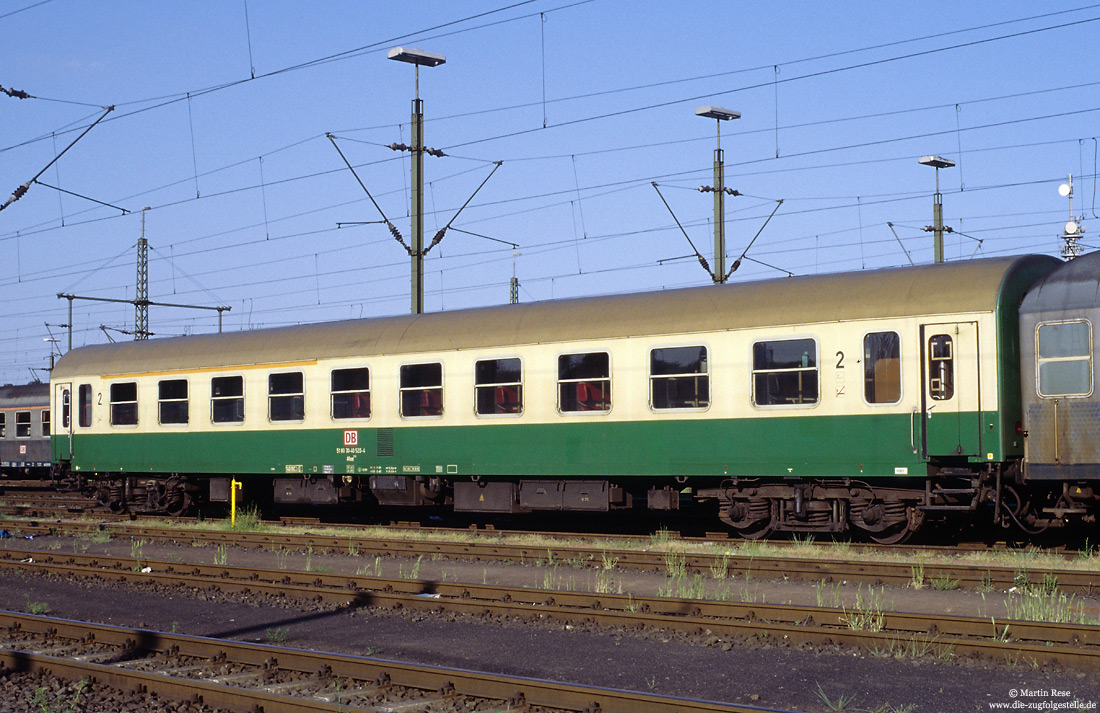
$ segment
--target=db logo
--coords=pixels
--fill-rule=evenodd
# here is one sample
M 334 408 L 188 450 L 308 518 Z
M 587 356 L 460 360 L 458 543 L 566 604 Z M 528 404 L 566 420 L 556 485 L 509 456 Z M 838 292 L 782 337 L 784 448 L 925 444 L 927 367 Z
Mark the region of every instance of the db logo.
M 357 446 L 358 442 L 358 430 L 345 430 L 344 433 L 343 440 L 344 446 Z

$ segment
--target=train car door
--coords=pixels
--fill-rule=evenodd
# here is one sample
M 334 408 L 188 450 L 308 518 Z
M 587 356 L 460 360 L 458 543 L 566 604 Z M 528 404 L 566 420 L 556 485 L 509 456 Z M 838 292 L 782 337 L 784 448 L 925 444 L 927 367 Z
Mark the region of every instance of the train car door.
M 970 456 L 981 454 L 981 410 L 977 322 L 960 322 L 944 324 L 927 324 L 921 326 L 922 363 L 922 457 L 959 456 Z
M 56 461 L 62 459 L 66 460 L 71 459 L 73 452 L 73 444 L 72 440 L 74 415 L 72 408 L 72 392 L 71 383 L 60 383 L 54 385 L 54 408 L 53 413 L 60 415 L 55 417 L 54 436 L 51 440 L 51 460 Z

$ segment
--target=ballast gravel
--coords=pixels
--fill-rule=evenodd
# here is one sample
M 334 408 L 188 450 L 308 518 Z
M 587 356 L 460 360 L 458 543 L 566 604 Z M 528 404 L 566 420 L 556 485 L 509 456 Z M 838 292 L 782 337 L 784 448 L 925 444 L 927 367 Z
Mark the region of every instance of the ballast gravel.
M 101 581 L 6 573 L 0 577 L 0 608 L 24 612 L 31 602 L 48 607 L 48 615 L 114 625 L 266 643 L 278 632 L 278 645 L 601 686 L 811 713 L 839 710 L 890 713 L 988 711 L 1003 703 L 1009 711 L 1014 703 L 1082 703 L 1081 710 L 1095 710 L 1100 698 L 1100 684 L 1094 672 L 1031 666 L 1024 660 L 1013 666 L 956 657 L 934 647 L 916 659 L 902 649 L 875 655 L 836 646 L 793 646 L 781 640 L 749 640 L 488 616 L 437 614 L 384 609 L 344 609 L 286 598 L 149 585 L 131 586 Z M 226 553 L 230 565 L 296 569 L 353 574 L 366 568 L 393 577 L 415 573 L 422 579 L 581 589 L 592 583 L 591 571 L 556 568 L 549 579 L 547 566 L 497 564 L 297 553 L 235 548 Z M 46 708 L 33 702 L 40 685 L 15 672 L 0 671 L 0 711 L 67 710 L 72 690 L 63 684 Z M 33 541 L 7 540 L 5 546 L 131 556 L 135 543 L 116 541 L 101 543 L 47 536 Z M 806 603 L 813 591 L 805 585 L 757 580 L 738 584 L 741 600 Z M 974 592 L 940 591 L 930 605 L 921 604 L 901 588 L 883 593 L 899 610 L 931 605 L 939 611 L 964 611 L 975 606 Z M 215 549 L 168 543 L 142 543 L 140 556 L 157 560 L 212 563 Z M 615 586 L 640 594 L 654 594 L 664 581 L 660 575 L 622 572 Z M 200 708 L 145 707 L 132 709 L 207 713 Z M 72 709 L 85 711 L 128 710 L 94 706 L 88 690 L 88 704 Z

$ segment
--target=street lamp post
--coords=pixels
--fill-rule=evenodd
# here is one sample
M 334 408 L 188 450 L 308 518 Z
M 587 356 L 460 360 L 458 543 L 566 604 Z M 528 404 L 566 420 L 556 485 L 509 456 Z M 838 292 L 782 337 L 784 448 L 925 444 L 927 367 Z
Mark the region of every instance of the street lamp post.
M 934 197 L 934 225 L 930 227 L 934 234 L 934 263 L 944 263 L 943 235 L 944 231 L 942 205 L 942 196 L 940 192 L 938 172 L 942 168 L 947 168 L 955 166 L 955 162 L 938 156 L 931 155 L 919 157 L 918 162 L 922 165 L 933 166 L 936 170 L 936 191 Z M 928 231 L 929 227 L 924 229 Z
M 411 305 L 413 314 L 420 314 L 424 312 L 424 278 L 423 269 L 424 247 L 423 218 L 423 155 L 424 151 L 423 130 L 423 104 L 419 97 L 419 66 L 434 67 L 446 62 L 445 56 L 416 49 L 397 47 L 390 50 L 387 55 L 389 59 L 413 64 L 416 68 L 415 85 L 415 97 L 412 103 L 411 122 L 411 235 Z
M 713 188 L 714 198 L 714 255 L 713 278 L 715 283 L 721 283 L 725 281 L 725 235 L 724 200 L 726 193 L 724 182 L 724 156 L 720 144 L 720 130 L 721 122 L 741 118 L 740 112 L 709 105 L 699 107 L 695 110 L 696 115 L 716 120 L 717 130 L 717 145 L 714 155 L 714 184 Z

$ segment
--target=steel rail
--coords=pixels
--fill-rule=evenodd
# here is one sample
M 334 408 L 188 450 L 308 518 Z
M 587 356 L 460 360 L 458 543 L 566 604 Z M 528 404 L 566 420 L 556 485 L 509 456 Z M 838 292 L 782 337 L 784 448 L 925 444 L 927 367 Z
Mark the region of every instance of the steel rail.
M 364 688 L 382 691 L 405 688 L 419 691 L 430 700 L 462 696 L 504 702 L 512 707 L 539 706 L 555 710 L 612 713 L 783 713 L 773 709 L 572 684 L 386 660 L 126 628 L 0 611 L 0 662 L 15 670 L 38 670 L 73 679 L 92 677 L 113 687 L 127 689 L 138 686 L 172 700 L 192 700 L 199 696 L 205 704 L 240 710 L 262 710 L 266 713 L 323 712 L 386 709 L 385 703 L 355 707 L 347 701 L 331 702 L 263 690 L 265 681 L 270 680 L 272 671 L 296 672 L 323 681 L 353 681 Z M 174 665 L 149 672 L 136 668 L 148 664 L 151 656 L 194 659 L 197 666 L 184 667 L 188 674 L 226 662 L 249 668 L 238 674 L 205 680 L 172 675 Z M 69 642 L 82 651 L 90 647 L 115 647 L 116 651 L 99 654 L 100 662 L 82 661 L 55 654 L 59 639 Z M 26 635 L 39 636 L 38 645 L 51 653 L 36 653 Z M 270 689 L 301 687 L 296 684 L 265 686 Z M 260 683 L 261 688 L 242 688 L 250 681 Z
M 104 530 L 115 537 L 167 541 L 196 541 L 237 546 L 268 547 L 278 544 L 293 549 L 313 548 L 317 552 L 349 552 L 394 556 L 437 556 L 451 559 L 527 563 L 554 560 L 598 564 L 606 557 L 615 558 L 617 567 L 653 571 L 666 570 L 671 558 L 688 571 L 706 573 L 717 567 L 726 567 L 729 574 L 762 578 L 811 581 L 840 581 L 906 585 L 919 575 L 926 584 L 941 579 L 965 588 L 992 587 L 1007 589 L 1028 582 L 1056 581 L 1060 591 L 1076 594 L 1094 594 L 1100 591 L 1100 573 L 1094 570 L 1045 567 L 938 563 L 919 560 L 882 562 L 862 559 L 831 559 L 823 557 L 760 556 L 737 554 L 699 553 L 677 548 L 675 541 L 667 546 L 638 549 L 559 544 L 550 547 L 508 543 L 503 541 L 465 543 L 431 539 L 417 540 L 351 535 L 244 532 L 232 530 L 163 528 L 131 524 L 104 524 L 72 522 L 54 523 L 33 522 L 20 525 L 25 531 L 46 534 L 86 535 Z
M 161 561 L 141 559 L 141 572 L 132 558 L 6 550 L 0 552 L 0 568 L 38 569 L 64 575 L 106 578 L 130 582 L 155 582 L 193 588 L 214 587 L 223 591 L 261 593 L 327 603 L 351 609 L 374 606 L 431 612 L 444 610 L 476 615 L 508 616 L 629 628 L 650 628 L 728 637 L 777 638 L 793 643 L 824 644 L 837 643 L 869 650 L 886 650 L 908 640 L 955 653 L 1011 660 L 1023 656 L 1038 662 L 1093 669 L 1100 666 L 1100 626 L 815 607 L 731 602 L 551 590 L 278 570 Z

